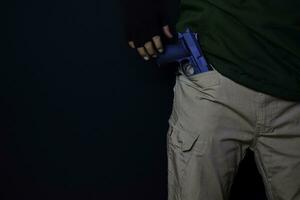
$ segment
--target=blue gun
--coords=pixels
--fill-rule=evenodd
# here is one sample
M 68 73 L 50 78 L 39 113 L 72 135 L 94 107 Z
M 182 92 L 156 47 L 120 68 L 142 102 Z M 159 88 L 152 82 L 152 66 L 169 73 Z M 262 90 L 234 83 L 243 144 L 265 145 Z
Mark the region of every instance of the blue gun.
M 198 37 L 197 33 L 193 33 L 189 27 L 182 33 L 178 33 L 178 42 L 175 44 L 170 44 L 166 45 L 164 53 L 160 54 L 156 61 L 159 66 L 165 64 L 175 61 L 179 63 L 180 70 L 187 76 L 191 76 L 200 73 L 206 72 L 212 70 L 212 68 L 207 62 L 203 54 L 198 41 Z

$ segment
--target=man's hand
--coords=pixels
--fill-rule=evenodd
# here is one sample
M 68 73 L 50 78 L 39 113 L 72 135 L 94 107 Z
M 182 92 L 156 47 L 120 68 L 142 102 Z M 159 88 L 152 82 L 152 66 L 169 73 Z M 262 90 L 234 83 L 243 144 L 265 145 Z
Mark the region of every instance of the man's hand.
M 161 39 L 162 38 L 158 35 L 156 35 L 150 39 L 145 43 L 143 47 L 139 47 L 138 46 L 137 51 L 141 57 L 142 56 L 145 60 L 149 60 L 150 58 L 151 57 L 156 58 L 158 53 L 162 53 L 164 49 L 163 46 Z M 163 32 L 167 38 L 172 38 L 173 36 L 168 25 L 167 25 L 163 27 L 162 26 Z M 128 43 L 131 48 L 136 48 L 134 43 L 133 41 L 129 41 Z
M 127 41 L 130 47 L 136 49 L 139 55 L 143 57 L 145 60 L 149 60 L 158 56 L 158 54 L 164 51 L 163 42 L 167 39 L 175 38 L 175 32 L 173 32 L 174 26 L 171 19 L 170 14 L 170 4 L 169 0 L 121 0 L 121 4 L 124 15 L 123 14 L 124 25 Z

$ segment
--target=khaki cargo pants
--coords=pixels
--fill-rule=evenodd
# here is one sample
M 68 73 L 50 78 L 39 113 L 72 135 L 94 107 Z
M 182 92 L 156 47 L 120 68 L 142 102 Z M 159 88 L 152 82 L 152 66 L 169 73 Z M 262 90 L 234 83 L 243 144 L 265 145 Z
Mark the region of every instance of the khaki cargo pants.
M 300 103 L 282 100 L 247 88 L 230 80 L 214 70 L 188 78 L 184 75 L 178 75 L 174 89 L 174 95 L 173 110 L 169 120 L 169 128 L 167 136 L 168 170 L 168 200 L 227 200 L 233 180 L 239 165 L 245 154 L 247 147 L 254 152 L 256 164 L 263 179 L 268 200 L 300 200 Z

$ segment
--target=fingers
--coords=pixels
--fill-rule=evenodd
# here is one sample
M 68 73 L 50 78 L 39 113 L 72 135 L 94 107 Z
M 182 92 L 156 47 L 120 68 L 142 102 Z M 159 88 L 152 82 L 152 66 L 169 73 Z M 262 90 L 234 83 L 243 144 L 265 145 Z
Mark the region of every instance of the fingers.
M 152 42 L 153 41 L 148 41 L 150 42 L 146 42 L 144 46 L 145 47 L 141 47 L 137 48 L 137 50 L 140 56 L 142 56 L 145 60 L 149 60 L 150 58 L 150 56 L 154 58 L 158 57 L 157 56 L 157 53 Z
M 161 37 L 157 35 L 153 37 L 152 40 L 154 44 L 154 45 L 159 52 L 162 53 L 163 51 L 163 46 L 161 41 Z
M 129 41 L 128 43 L 131 48 L 135 48 L 134 42 L 133 41 Z
M 142 56 L 145 60 L 149 60 L 150 58 L 149 59 L 149 54 L 146 52 L 149 51 L 152 55 L 153 53 L 154 52 L 150 49 L 151 47 L 149 44 L 147 45 L 148 49 L 147 51 L 144 47 L 141 47 L 137 48 L 137 50 L 140 56 Z M 129 41 L 128 44 L 131 48 L 135 48 L 135 45 L 133 41 Z
M 140 56 L 142 56 L 145 60 L 149 60 L 150 58 L 145 48 L 144 47 L 141 47 L 137 48 L 137 50 Z
M 150 41 L 146 43 L 145 44 L 144 46 L 148 54 L 149 55 L 153 57 L 154 58 L 158 57 L 157 56 L 157 53 L 155 49 L 152 41 Z
M 149 60 L 150 58 L 151 57 L 155 58 L 158 56 L 157 50 L 160 54 L 161 53 L 165 50 L 164 49 L 161 38 L 159 35 L 155 35 L 152 39 L 151 41 L 147 41 L 142 47 L 138 47 L 137 50 L 140 56 L 144 58 L 142 59 Z M 169 38 L 173 38 L 173 36 L 170 30 L 170 29 L 169 25 L 167 25 L 162 28 L 163 29 L 163 33 Z M 128 44 L 131 48 L 136 48 L 136 47 L 133 41 L 129 41 Z
M 157 35 L 152 38 L 152 41 L 150 41 L 146 42 L 144 46 L 142 47 L 137 48 L 137 50 L 140 56 L 144 58 L 142 59 L 149 60 L 150 58 L 151 57 L 156 58 L 158 53 L 156 52 L 159 51 L 160 53 L 163 52 L 163 47 L 160 36 Z M 131 48 L 135 48 L 134 42 L 133 41 L 129 41 L 128 43 Z

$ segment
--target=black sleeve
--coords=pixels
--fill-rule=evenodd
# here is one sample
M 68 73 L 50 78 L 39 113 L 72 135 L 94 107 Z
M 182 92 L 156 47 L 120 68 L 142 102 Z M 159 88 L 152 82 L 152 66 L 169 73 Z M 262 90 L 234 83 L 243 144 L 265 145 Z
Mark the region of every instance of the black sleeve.
M 174 32 L 172 24 L 170 17 L 170 8 L 173 7 L 168 4 L 173 0 L 121 0 L 121 8 L 125 32 L 127 36 L 127 41 L 134 41 L 136 47 L 140 47 L 144 45 L 147 41 L 150 41 L 153 36 L 158 35 L 163 36 L 162 31 L 162 27 L 165 25 L 171 25 L 172 34 Z

